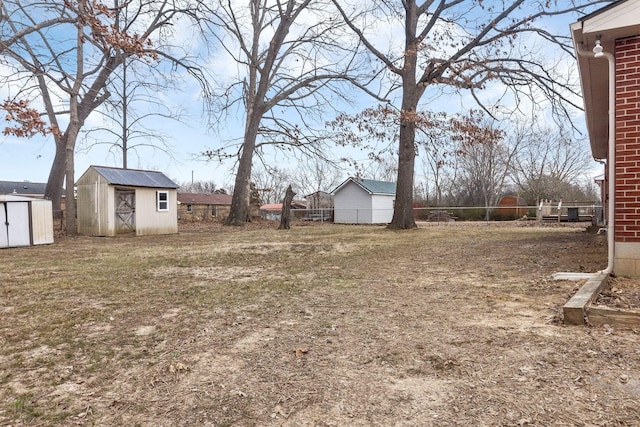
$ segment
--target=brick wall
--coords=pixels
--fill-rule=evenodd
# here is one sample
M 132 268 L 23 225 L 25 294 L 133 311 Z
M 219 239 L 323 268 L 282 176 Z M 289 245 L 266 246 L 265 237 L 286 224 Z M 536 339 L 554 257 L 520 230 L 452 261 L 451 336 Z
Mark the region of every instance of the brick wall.
M 620 242 L 640 242 L 640 36 L 626 39 L 617 40 L 615 49 L 616 65 L 616 152 L 615 160 L 616 170 L 615 215 L 615 241 Z

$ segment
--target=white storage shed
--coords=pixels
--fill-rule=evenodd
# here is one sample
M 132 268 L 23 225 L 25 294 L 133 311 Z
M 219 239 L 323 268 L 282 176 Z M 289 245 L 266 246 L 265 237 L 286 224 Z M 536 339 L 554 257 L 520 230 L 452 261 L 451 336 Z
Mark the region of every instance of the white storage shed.
M 0 195 L 0 248 L 50 244 L 54 243 L 53 228 L 53 217 L 52 204 L 50 200 L 10 195 Z
M 358 178 L 350 177 L 331 192 L 334 196 L 334 223 L 360 224 L 386 224 L 391 222 L 393 216 L 396 187 L 396 183 Z

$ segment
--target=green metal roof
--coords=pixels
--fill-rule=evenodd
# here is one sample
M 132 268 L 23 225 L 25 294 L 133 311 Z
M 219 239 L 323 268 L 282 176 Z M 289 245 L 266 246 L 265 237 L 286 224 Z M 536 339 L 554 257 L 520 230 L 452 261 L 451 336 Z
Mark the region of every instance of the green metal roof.
M 337 192 L 349 182 L 354 182 L 370 194 L 383 195 L 395 195 L 396 191 L 396 183 L 392 182 L 380 181 L 358 178 L 350 177 L 331 192 L 334 194 Z

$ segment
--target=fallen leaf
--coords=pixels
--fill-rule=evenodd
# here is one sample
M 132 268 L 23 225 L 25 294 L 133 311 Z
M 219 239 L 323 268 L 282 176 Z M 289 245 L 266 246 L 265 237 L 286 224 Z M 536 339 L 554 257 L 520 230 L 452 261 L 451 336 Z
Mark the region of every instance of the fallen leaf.
M 176 365 L 171 364 L 168 369 L 171 374 L 175 374 L 177 372 L 190 370 L 190 368 L 186 365 L 182 363 L 179 362 L 175 364 Z
M 187 365 L 185 365 L 182 363 L 178 362 L 176 365 L 176 370 L 181 371 L 186 371 L 190 369 Z
M 294 351 L 296 355 L 296 357 L 301 357 L 309 351 L 308 349 L 304 348 L 296 348 Z

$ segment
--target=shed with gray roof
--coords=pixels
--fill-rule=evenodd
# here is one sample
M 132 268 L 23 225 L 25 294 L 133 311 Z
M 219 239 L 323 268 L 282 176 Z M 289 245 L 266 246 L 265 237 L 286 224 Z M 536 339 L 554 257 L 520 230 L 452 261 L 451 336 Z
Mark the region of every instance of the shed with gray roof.
M 396 188 L 396 183 L 390 182 L 350 177 L 332 191 L 334 198 L 334 223 L 361 224 L 387 224 L 392 220 L 394 207 Z
M 173 234 L 177 232 L 177 191 L 178 185 L 161 172 L 98 166 L 91 166 L 77 181 L 77 196 L 78 234 L 95 236 L 112 236 L 125 233 L 133 233 L 140 235 Z

